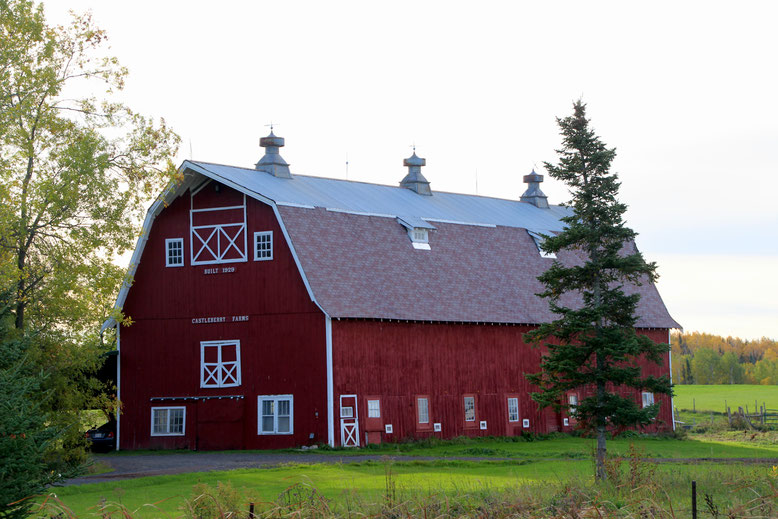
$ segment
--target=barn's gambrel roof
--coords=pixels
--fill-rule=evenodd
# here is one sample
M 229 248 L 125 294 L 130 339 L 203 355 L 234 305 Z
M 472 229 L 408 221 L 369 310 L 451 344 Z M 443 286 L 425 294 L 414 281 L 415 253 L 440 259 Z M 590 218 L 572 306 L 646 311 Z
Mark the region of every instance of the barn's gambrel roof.
M 146 235 L 162 206 L 205 177 L 217 180 L 273 207 L 312 300 L 331 318 L 360 318 L 423 321 L 536 324 L 553 320 L 546 301 L 534 295 L 543 289 L 536 277 L 551 265 L 551 259 L 541 257 L 529 232 L 549 234 L 563 229 L 560 218 L 569 214 L 569 209 L 555 205 L 543 210 L 528 202 L 434 191 L 432 196 L 424 196 L 405 188 L 299 175 L 282 179 L 258 170 L 185 160 L 180 169 L 184 174 L 184 182 L 171 187 L 151 209 L 144 225 Z M 638 326 L 648 328 L 681 328 L 669 314 L 653 283 L 626 287 L 624 291 L 641 293 Z M 430 228 L 430 250 L 414 250 L 405 229 L 409 225 Z M 129 273 L 134 274 L 145 242 L 141 237 Z M 566 264 L 581 262 L 574 254 L 562 251 L 557 259 Z M 121 308 L 130 285 L 123 286 L 116 307 Z

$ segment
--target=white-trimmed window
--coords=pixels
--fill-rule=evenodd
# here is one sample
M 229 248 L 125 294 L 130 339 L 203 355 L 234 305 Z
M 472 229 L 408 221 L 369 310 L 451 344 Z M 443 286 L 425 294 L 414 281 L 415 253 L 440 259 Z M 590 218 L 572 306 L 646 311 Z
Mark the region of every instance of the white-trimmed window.
M 264 261 L 273 259 L 273 232 L 271 231 L 254 232 L 254 261 Z
M 293 434 L 293 395 L 268 395 L 266 396 L 258 396 L 258 434 Z
M 655 403 L 654 398 L 654 393 L 652 392 L 642 392 L 642 407 L 644 408 L 654 404 Z
M 576 394 L 568 394 L 568 408 L 570 413 L 574 413 L 576 411 L 578 404 L 578 395 Z
M 151 436 L 181 436 L 185 434 L 185 419 L 186 411 L 185 407 L 152 407 L 151 412 Z
M 475 422 L 476 418 L 475 405 L 475 397 L 471 396 L 465 396 L 464 400 L 465 422 Z
M 200 387 L 207 388 L 232 387 L 241 385 L 240 350 L 240 340 L 230 340 L 228 341 L 207 341 L 201 342 L 201 374 Z
M 508 422 L 519 422 L 519 414 L 518 397 L 510 397 L 507 399 L 508 409 Z
M 184 266 L 183 245 L 183 238 L 165 239 L 166 261 L 166 267 L 175 267 Z
M 421 397 L 417 399 L 417 406 L 418 414 L 417 418 L 419 424 L 429 424 L 429 408 L 428 399 L 425 397 Z
M 371 400 L 367 400 L 368 414 L 368 418 L 381 418 L 380 405 L 380 400 L 374 399 L 376 400 Z
M 408 234 L 411 240 L 414 249 L 425 250 L 430 250 L 429 239 L 429 230 L 425 228 L 418 227 L 408 228 Z

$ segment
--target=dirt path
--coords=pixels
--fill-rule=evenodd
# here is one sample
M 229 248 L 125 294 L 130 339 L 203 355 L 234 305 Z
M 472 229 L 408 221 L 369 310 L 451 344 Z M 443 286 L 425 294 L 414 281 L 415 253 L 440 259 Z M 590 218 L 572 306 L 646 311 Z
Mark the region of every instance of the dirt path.
M 374 455 L 353 455 L 343 456 L 306 453 L 225 453 L 221 452 L 207 453 L 193 453 L 124 455 L 95 455 L 95 461 L 104 463 L 113 468 L 112 472 L 71 479 L 65 482 L 65 486 L 114 481 L 150 476 L 197 472 L 220 471 L 244 468 L 268 468 L 290 463 L 310 464 L 321 463 L 352 463 L 389 459 L 393 461 L 429 461 L 446 459 L 472 461 L 523 461 L 531 458 L 446 457 L 398 456 Z M 650 458 L 645 461 L 661 463 L 706 463 L 704 462 L 778 465 L 778 458 Z M 552 458 L 534 458 L 531 460 L 548 460 Z

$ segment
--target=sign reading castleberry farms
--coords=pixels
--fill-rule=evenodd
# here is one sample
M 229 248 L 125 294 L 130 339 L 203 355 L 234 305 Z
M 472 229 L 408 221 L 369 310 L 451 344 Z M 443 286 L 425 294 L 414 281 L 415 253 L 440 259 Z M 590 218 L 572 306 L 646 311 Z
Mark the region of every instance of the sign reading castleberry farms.
M 206 324 L 213 323 L 236 322 L 244 322 L 249 320 L 249 315 L 237 315 L 227 317 L 223 316 L 215 317 L 208 317 L 192 318 L 192 324 Z

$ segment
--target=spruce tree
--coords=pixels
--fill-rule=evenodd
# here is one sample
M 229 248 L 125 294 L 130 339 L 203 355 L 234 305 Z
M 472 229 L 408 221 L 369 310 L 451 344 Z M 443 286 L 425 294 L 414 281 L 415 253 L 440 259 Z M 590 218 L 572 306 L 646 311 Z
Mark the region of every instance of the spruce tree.
M 596 432 L 596 478 L 605 480 L 606 436 L 609 429 L 649 425 L 659 412 L 659 403 L 644 408 L 635 398 L 617 395 L 616 387 L 671 394 L 671 384 L 667 377 L 643 376 L 638 363 L 643 359 L 661 365 L 669 348 L 668 344 L 658 344 L 635 331 L 638 293 L 624 294 L 624 284 L 652 283 L 656 278 L 656 264 L 646 262 L 634 245 L 635 232 L 626 226 L 622 217 L 627 207 L 617 199 L 620 182 L 610 168 L 616 154 L 614 149 L 608 149 L 590 127 L 585 104 L 580 100 L 575 102 L 573 115 L 557 120 L 563 140 L 558 164 L 545 163 L 548 174 L 569 186 L 572 215 L 564 218 L 565 229 L 557 235 L 545 237 L 541 247 L 550 254 L 564 250 L 575 251 L 582 259 L 579 264 L 566 266 L 557 261 L 538 278 L 545 287 L 540 295 L 549 301 L 550 308 L 559 318 L 528 333 L 526 339 L 537 344 L 544 343 L 547 349 L 542 358 L 539 373 L 528 375 L 528 379 L 540 389 L 531 396 L 540 406 L 567 409 L 580 425 Z M 584 395 L 573 409 L 567 403 L 565 394 L 576 389 Z M 573 293 L 578 303 L 565 306 L 561 296 Z

